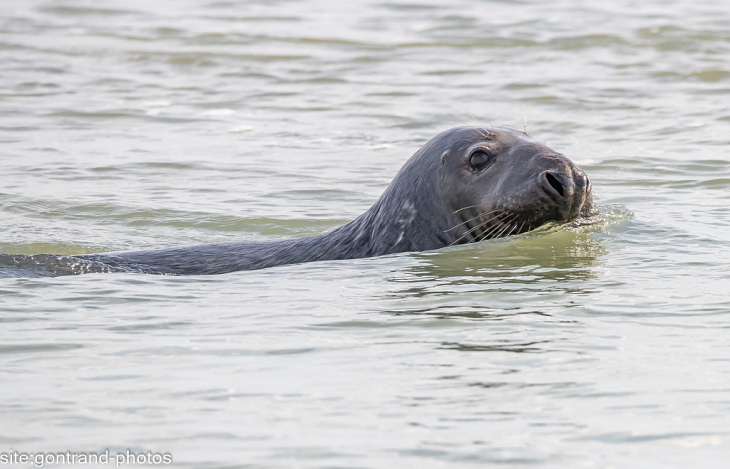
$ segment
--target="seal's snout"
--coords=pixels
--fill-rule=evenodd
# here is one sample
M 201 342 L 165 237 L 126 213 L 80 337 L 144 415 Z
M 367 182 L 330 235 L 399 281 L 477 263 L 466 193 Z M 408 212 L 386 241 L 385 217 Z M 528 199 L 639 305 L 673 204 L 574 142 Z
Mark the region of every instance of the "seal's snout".
M 540 186 L 545 194 L 553 201 L 562 221 L 567 221 L 577 217 L 585 203 L 588 194 L 590 190 L 590 183 L 586 174 L 578 168 L 572 165 L 564 170 L 555 168 L 541 172 L 538 177 Z
M 572 197 L 576 183 L 568 175 L 555 171 L 551 171 L 547 170 L 542 172 L 539 176 L 540 183 L 542 188 L 549 197 L 560 204 L 564 203 Z

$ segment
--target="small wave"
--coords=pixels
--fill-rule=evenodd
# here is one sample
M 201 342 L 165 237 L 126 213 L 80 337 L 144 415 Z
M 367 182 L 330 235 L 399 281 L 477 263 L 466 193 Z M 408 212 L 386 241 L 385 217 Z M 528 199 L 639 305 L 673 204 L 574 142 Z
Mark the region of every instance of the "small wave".
M 105 264 L 99 261 L 95 260 L 77 258 L 72 256 L 45 254 L 26 255 L 20 254 L 0 254 L 0 278 L 19 278 L 50 277 L 91 273 L 103 273 L 125 271 L 125 270 Z
M 541 226 L 527 233 L 522 234 L 517 236 L 527 238 L 536 236 L 540 236 L 566 230 L 574 232 L 594 232 L 601 231 L 605 228 L 619 224 L 631 219 L 634 215 L 629 209 L 620 204 L 610 204 L 612 205 L 599 206 L 588 216 L 579 217 L 567 223 L 558 223 L 552 222 Z
M 627 208 L 620 204 L 610 204 L 612 205 L 600 206 L 589 216 L 577 218 L 566 226 L 570 229 L 579 229 L 588 226 L 595 226 L 601 228 L 612 226 L 622 223 L 630 219 L 635 215 Z

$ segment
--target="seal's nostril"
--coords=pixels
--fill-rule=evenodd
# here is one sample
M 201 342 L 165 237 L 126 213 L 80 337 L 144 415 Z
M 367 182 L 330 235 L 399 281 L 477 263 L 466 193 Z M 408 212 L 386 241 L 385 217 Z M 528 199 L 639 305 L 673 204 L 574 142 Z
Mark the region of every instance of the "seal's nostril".
M 548 182 L 560 195 L 560 196 L 564 196 L 564 189 L 562 185 L 552 174 L 548 172 L 546 175 L 546 178 Z

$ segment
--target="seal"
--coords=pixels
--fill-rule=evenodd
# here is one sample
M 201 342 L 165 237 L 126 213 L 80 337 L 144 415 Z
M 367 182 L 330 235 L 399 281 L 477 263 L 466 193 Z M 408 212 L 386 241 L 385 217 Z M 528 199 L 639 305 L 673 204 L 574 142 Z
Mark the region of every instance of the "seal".
M 483 128 L 457 127 L 441 133 L 431 139 L 408 160 L 373 206 L 353 221 L 330 232 L 311 237 L 269 242 L 243 242 L 182 247 L 159 250 L 72 256 L 76 259 L 101 263 L 113 270 L 175 275 L 216 274 L 316 261 L 363 258 L 403 252 L 425 251 L 523 233 L 549 222 L 563 223 L 589 214 L 593 208 L 591 183 L 587 175 L 565 156 L 534 140 L 525 133 L 508 127 Z

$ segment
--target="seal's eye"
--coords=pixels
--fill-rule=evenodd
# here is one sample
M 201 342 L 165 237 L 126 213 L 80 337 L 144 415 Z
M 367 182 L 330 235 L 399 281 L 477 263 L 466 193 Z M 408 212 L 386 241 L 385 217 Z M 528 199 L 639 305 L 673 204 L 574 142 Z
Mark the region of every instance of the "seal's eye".
M 470 165 L 473 170 L 478 171 L 483 169 L 491 162 L 492 158 L 491 154 L 483 150 L 480 150 L 473 153 L 470 157 Z

